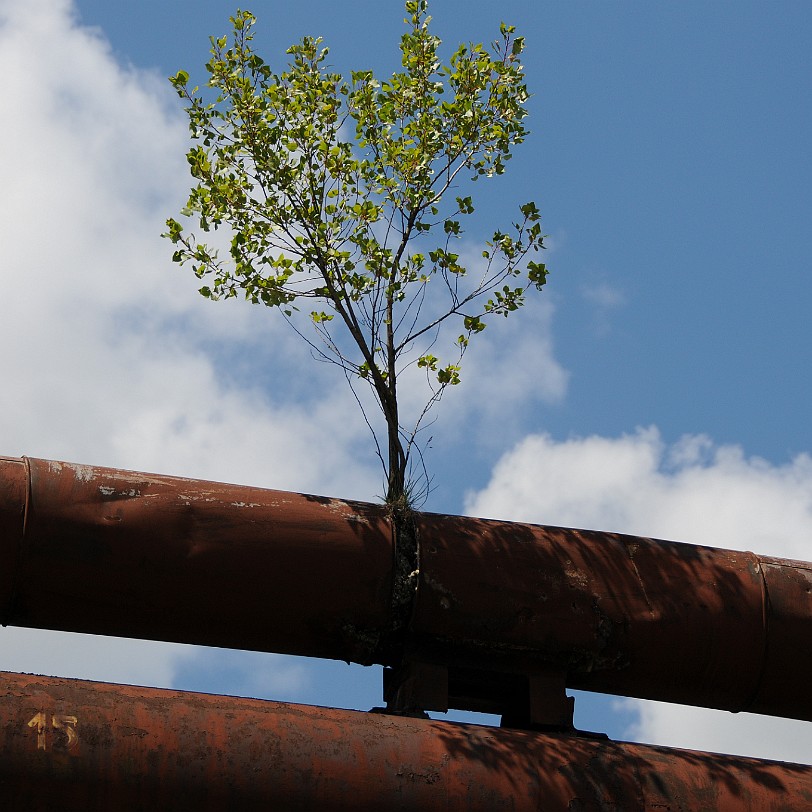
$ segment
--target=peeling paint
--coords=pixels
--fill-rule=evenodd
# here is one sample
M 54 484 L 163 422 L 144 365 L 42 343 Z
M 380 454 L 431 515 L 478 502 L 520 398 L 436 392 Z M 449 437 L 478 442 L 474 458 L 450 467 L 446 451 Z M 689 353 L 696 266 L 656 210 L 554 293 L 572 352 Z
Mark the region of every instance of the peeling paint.
M 91 466 L 71 464 L 71 467 L 78 482 L 91 482 L 97 474 L 97 469 Z
M 349 514 L 345 517 L 348 522 L 351 522 L 360 524 L 369 525 L 369 520 L 368 518 L 358 514 Z
M 138 498 L 142 495 L 140 490 L 134 488 L 118 491 L 113 486 L 101 485 L 97 487 L 99 491 L 104 497 L 131 498 Z
M 586 588 L 589 584 L 589 576 L 581 570 L 576 567 L 571 560 L 564 561 L 564 573 L 570 586 L 582 589 Z

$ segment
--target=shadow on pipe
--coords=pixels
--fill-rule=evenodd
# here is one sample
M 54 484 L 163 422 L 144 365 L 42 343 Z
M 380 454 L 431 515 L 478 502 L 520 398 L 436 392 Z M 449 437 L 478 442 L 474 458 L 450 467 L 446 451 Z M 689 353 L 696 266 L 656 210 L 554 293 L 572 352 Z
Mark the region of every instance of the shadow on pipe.
M 0 726 L 3 757 L 0 761 L 0 804 L 6 809 L 44 810 L 67 809 L 127 811 L 165 808 L 175 810 L 406 810 L 464 812 L 503 809 L 564 812 L 595 810 L 705 810 L 709 812 L 761 812 L 812 808 L 812 767 L 582 738 L 561 734 L 542 734 L 280 703 L 12 674 L 0 674 Z

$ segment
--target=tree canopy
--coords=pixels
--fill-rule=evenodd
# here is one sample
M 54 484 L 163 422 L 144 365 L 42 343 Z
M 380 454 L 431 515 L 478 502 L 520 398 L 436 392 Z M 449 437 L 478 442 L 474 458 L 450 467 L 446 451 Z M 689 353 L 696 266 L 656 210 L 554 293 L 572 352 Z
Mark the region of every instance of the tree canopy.
M 248 301 L 278 309 L 320 359 L 332 361 L 344 371 L 373 434 L 386 475 L 386 501 L 394 506 L 411 504 L 427 491 L 428 481 L 418 438 L 430 411 L 449 386 L 459 385 L 462 358 L 472 338 L 484 331 L 491 317 L 508 315 L 523 306 L 527 290 L 541 290 L 547 279 L 546 265 L 531 258 L 544 244 L 536 204 L 522 204 L 509 228 L 495 231 L 467 263 L 460 257 L 465 218 L 475 213 L 473 198 L 460 190 L 472 181 L 503 174 L 514 146 L 524 141 L 528 94 L 521 64 L 524 39 L 505 23 L 490 50 L 481 44 L 461 44 L 444 64 L 439 57 L 440 39 L 431 32 L 426 0 L 407 0 L 404 32 L 400 43 L 402 70 L 381 81 L 369 70 L 353 71 L 348 79 L 331 71 L 321 39 L 306 37 L 288 49 L 287 69 L 278 74 L 252 49 L 254 14 L 238 10 L 231 19 L 232 35 L 212 39 L 207 88 L 190 87 L 189 73 L 180 70 L 170 81 L 186 104 L 193 144 L 187 155 L 194 182 L 181 220 L 169 218 L 166 235 L 175 245 L 173 260 L 190 265 L 204 284 L 199 293 L 212 300 L 243 295 Z M 426 396 L 418 412 L 404 416 L 398 394 L 403 373 L 412 366 L 425 373 Z M 369 386 L 385 423 L 385 452 L 381 431 L 358 397 L 358 384 Z M 198 235 L 220 228 L 226 233 L 226 256 Z M 198 224 L 198 234 L 188 231 L 190 219 Z

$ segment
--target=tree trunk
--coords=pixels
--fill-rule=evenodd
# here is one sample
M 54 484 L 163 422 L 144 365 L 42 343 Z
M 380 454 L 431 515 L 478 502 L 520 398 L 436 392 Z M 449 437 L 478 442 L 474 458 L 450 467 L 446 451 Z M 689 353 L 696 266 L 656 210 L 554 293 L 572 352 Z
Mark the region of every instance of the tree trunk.
M 386 499 L 386 503 L 392 506 L 405 506 L 406 500 L 406 457 L 400 436 L 397 415 L 397 408 L 396 403 L 394 413 L 387 417 L 388 447 L 388 483 Z

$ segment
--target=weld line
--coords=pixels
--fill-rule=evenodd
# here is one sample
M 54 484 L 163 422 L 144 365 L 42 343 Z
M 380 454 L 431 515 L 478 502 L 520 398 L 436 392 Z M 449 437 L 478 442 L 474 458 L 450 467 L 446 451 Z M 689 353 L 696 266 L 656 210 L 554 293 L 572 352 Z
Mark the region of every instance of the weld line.
M 746 712 L 752 707 L 761 690 L 762 685 L 767 665 L 767 655 L 769 635 L 768 623 L 770 611 L 769 610 L 770 605 L 769 590 L 765 572 L 765 568 L 764 563 L 758 555 L 750 553 L 756 560 L 760 576 L 760 581 L 762 589 L 762 629 L 763 633 L 762 644 L 761 666 L 758 675 L 754 688 L 750 696 L 740 710 Z
M 30 503 L 33 491 L 30 459 L 24 455 L 22 459 L 26 472 L 26 488 L 24 501 L 22 529 L 14 562 L 14 572 L 12 576 L 12 583 L 8 600 L 4 608 L 1 622 L 3 627 L 7 627 L 12 621 L 22 578 L 22 564 L 24 556 Z

